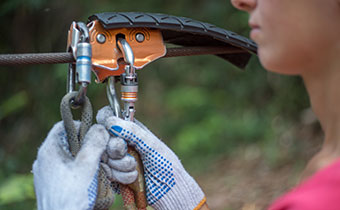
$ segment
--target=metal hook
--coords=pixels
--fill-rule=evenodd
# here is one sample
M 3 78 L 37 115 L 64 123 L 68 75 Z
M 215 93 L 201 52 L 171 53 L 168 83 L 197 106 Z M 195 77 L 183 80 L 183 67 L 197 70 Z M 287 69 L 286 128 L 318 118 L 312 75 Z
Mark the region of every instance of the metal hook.
M 131 47 L 127 41 L 123 38 L 118 38 L 117 44 L 119 48 L 123 54 L 124 60 L 125 62 L 133 67 L 134 65 L 135 57 L 134 59 L 134 54 Z
M 70 63 L 69 65 L 67 79 L 67 85 L 66 90 L 67 88 L 67 93 L 69 93 L 75 91 L 76 84 L 75 83 L 75 76 L 76 74 L 75 69 L 75 65 L 74 63 Z
M 77 25 L 81 33 L 80 38 L 80 42 L 89 42 L 89 31 L 85 23 L 81 22 L 77 22 Z
M 122 38 L 118 38 L 117 45 L 121 51 L 124 57 L 124 60 L 127 65 L 125 65 L 125 72 L 121 76 L 121 100 L 123 101 L 124 107 L 122 114 L 124 119 L 128 121 L 134 121 L 135 109 L 135 103 L 137 100 L 138 88 L 137 75 L 135 71 L 136 69 L 134 66 L 134 54 L 131 47 L 127 41 Z M 121 189 L 123 197 L 124 203 L 126 209 L 142 209 L 146 209 L 146 202 L 147 204 L 144 188 L 145 190 L 145 183 L 143 175 L 143 168 L 141 160 L 138 154 L 134 149 L 130 148 L 130 154 L 135 158 L 138 163 L 137 170 L 139 171 L 137 180 L 133 183 L 128 186 L 121 185 Z M 125 203 L 126 200 L 131 199 L 132 196 L 136 202 L 137 208 L 133 203 L 133 207 L 127 204 L 128 202 Z M 135 192 L 131 189 L 135 189 L 136 194 Z
M 124 57 L 124 59 L 127 64 L 126 66 L 125 64 L 125 71 L 126 72 L 121 75 L 121 95 L 122 93 L 121 100 L 124 102 L 123 117 L 126 120 L 133 121 L 134 119 L 135 107 L 135 103 L 137 100 L 138 87 L 137 76 L 134 65 L 134 54 L 131 47 L 127 41 L 123 38 L 118 38 L 117 43 L 118 48 L 120 49 Z
M 110 105 L 113 111 L 115 116 L 117 117 L 121 117 L 121 110 L 120 105 L 118 101 L 115 86 L 116 78 L 114 77 L 109 77 L 107 81 L 107 87 L 106 91 L 108 100 L 109 100 Z

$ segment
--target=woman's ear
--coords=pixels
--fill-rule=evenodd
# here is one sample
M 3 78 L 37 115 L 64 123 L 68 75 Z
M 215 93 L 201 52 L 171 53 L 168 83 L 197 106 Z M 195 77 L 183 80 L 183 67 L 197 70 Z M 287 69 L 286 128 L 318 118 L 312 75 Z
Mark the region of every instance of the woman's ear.
M 231 4 L 236 8 L 243 11 L 250 12 L 256 7 L 256 0 L 231 0 Z

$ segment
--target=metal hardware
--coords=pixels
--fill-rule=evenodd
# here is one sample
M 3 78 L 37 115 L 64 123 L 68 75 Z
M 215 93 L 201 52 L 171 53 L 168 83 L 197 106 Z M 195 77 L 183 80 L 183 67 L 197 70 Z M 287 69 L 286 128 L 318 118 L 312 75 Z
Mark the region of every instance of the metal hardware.
M 136 40 L 140 43 L 144 41 L 145 39 L 145 38 L 144 34 L 140 33 L 137 33 L 136 36 Z
M 119 76 L 125 72 L 124 65 L 120 65 L 118 62 L 123 59 L 123 54 L 117 45 L 117 37 L 124 37 L 129 44 L 133 52 L 135 60 L 133 65 L 137 69 L 141 69 L 150 63 L 166 55 L 166 47 L 163 41 L 162 33 L 158 30 L 154 30 L 150 28 L 123 28 L 106 30 L 100 22 L 97 21 L 93 21 L 88 24 L 92 26 L 89 29 L 91 38 L 90 43 L 92 46 L 92 65 L 93 71 L 96 76 L 96 82 L 104 82 L 109 76 Z M 106 39 L 105 43 L 100 43 L 96 40 L 99 33 L 105 35 Z M 136 40 L 136 34 L 143 33 L 146 39 L 141 43 Z
M 118 48 L 124 56 L 125 66 L 124 68 L 125 72 L 121 74 L 121 101 L 123 101 L 124 107 L 122 115 L 124 120 L 130 121 L 134 121 L 135 107 L 135 103 L 137 99 L 138 88 L 137 75 L 135 72 L 136 68 L 134 66 L 134 54 L 131 47 L 127 41 L 120 37 L 117 41 Z M 142 163 L 140 157 L 137 152 L 133 148 L 129 147 L 128 150 L 130 155 L 134 157 L 138 163 L 137 167 L 138 173 L 138 179 L 133 183 L 127 186 L 123 185 L 120 187 L 123 198 L 125 209 L 133 210 L 138 209 L 145 210 L 147 205 L 145 193 L 145 184 L 143 168 Z M 115 103 L 111 103 L 111 107 L 115 107 Z M 111 93 L 111 97 L 115 94 Z M 113 97 L 116 102 L 117 99 Z
M 71 63 L 70 62 L 69 66 L 67 78 L 67 88 L 66 86 L 67 93 L 69 93 L 75 91 L 75 85 L 76 87 L 75 80 L 75 64 Z
M 105 43 L 106 39 L 106 36 L 103 34 L 98 34 L 96 38 L 96 40 L 99 41 L 97 42 L 102 44 Z
M 81 84 L 84 83 L 91 83 L 91 72 L 92 64 L 91 60 L 92 56 L 92 49 L 90 43 L 86 42 L 81 42 L 77 44 L 77 53 L 76 68 L 77 78 L 77 82 Z
M 82 83 L 80 87 L 77 95 L 72 102 L 73 109 L 74 108 L 76 108 L 80 106 L 84 103 L 86 96 L 88 85 L 87 83 Z
M 137 101 L 138 85 L 137 79 L 137 75 L 134 71 L 136 70 L 128 64 L 125 68 L 126 72 L 122 74 L 121 79 L 121 99 L 124 103 L 124 105 L 123 116 L 125 120 L 133 121 L 135 112 L 135 102 Z
M 117 41 L 117 44 L 123 55 L 124 61 L 128 64 L 132 66 L 134 66 L 134 62 L 135 60 L 133 52 L 131 47 L 128 42 L 124 39 L 123 38 L 119 38 Z
M 80 87 L 77 95 L 71 104 L 76 107 L 83 104 L 86 96 L 88 86 L 91 82 L 92 58 L 92 48 L 90 42 L 89 31 L 85 23 L 79 22 L 73 22 L 70 29 L 69 34 L 68 47 L 68 51 L 72 51 L 73 56 L 76 58 L 76 64 L 69 64 L 67 88 L 67 93 L 75 91 L 75 83 L 79 83 Z
M 124 105 L 123 116 L 125 120 L 133 121 L 134 117 L 135 109 L 135 103 L 137 100 L 138 87 L 137 76 L 134 65 L 134 55 L 132 50 L 130 46 L 126 40 L 122 38 L 118 38 L 117 44 L 119 48 L 122 52 L 124 57 L 124 61 L 128 64 L 125 67 L 125 71 L 126 72 L 121 75 L 121 95 L 122 93 L 121 99 L 124 103 Z
M 0 66 L 15 65 L 21 65 L 44 64 L 72 63 L 75 61 L 71 52 L 57 52 L 55 53 L 36 53 L 14 54 L 0 54 Z M 229 46 L 201 46 L 199 47 L 174 47 L 166 49 L 166 54 L 162 57 L 164 58 L 182 56 L 189 56 L 206 55 L 210 54 L 214 55 L 227 54 L 240 54 L 244 53 L 244 50 L 235 47 Z M 92 63 L 95 72 L 101 79 L 98 78 L 99 83 L 105 80 L 109 76 L 117 76 L 124 72 L 124 69 L 120 70 L 111 70 L 106 69 L 105 73 L 101 72 L 100 73 L 101 69 L 96 69 L 96 64 Z M 135 54 L 135 66 L 138 70 L 140 68 L 136 63 L 141 60 L 145 59 L 150 57 L 145 55 L 143 58 Z M 95 59 L 93 55 L 91 60 Z M 149 63 L 154 60 L 153 57 Z M 133 47 L 131 48 L 135 51 Z M 93 43 L 90 44 L 93 45 Z
M 117 97 L 115 86 L 116 78 L 112 76 L 108 78 L 107 83 L 107 90 L 106 88 L 107 97 L 109 101 L 111 107 L 113 111 L 115 116 L 117 117 L 121 117 L 121 111 L 119 103 Z
M 72 53 L 73 58 L 76 60 L 77 57 L 76 52 L 77 45 L 79 41 L 80 37 L 80 31 L 78 30 L 76 22 L 73 21 L 71 25 L 70 29 L 68 32 L 68 36 L 67 51 Z M 74 63 L 70 63 L 69 65 L 68 72 L 67 81 L 67 85 L 66 90 L 67 88 L 67 93 L 71 93 L 71 92 L 75 91 L 76 85 L 76 67 Z
M 76 60 L 76 51 L 77 45 L 79 41 L 80 37 L 80 31 L 78 30 L 76 22 L 73 21 L 71 25 L 70 29 L 68 33 L 68 42 L 67 51 L 72 52 L 72 54 L 75 60 Z
M 90 37 L 89 34 L 89 30 L 86 25 L 85 23 L 81 22 L 77 22 L 77 25 L 80 31 L 81 31 L 80 40 L 82 42 L 89 42 Z

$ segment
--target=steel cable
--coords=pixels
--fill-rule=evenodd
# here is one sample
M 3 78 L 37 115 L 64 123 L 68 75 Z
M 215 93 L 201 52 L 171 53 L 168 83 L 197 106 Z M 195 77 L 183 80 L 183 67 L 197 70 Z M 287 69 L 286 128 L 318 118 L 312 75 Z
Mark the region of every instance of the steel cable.
M 67 52 L 61 52 L 59 53 L 40 53 L 20 54 L 4 54 L 0 55 L 0 64 L 1 66 L 5 65 L 21 65 L 40 64 L 52 64 L 65 63 L 69 63 L 74 62 L 74 60 L 72 54 Z
M 71 53 L 69 52 L 60 52 L 56 53 L 40 53 L 18 54 L 0 54 L 0 66 L 17 65 L 22 65 L 45 64 L 71 63 L 75 61 Z M 209 46 L 207 47 L 185 47 L 171 48 L 167 48 L 167 52 L 164 57 L 192 56 L 195 55 L 203 55 L 212 54 L 217 55 L 222 54 L 241 53 L 246 51 L 237 48 L 231 47 L 221 47 L 215 46 L 211 47 Z

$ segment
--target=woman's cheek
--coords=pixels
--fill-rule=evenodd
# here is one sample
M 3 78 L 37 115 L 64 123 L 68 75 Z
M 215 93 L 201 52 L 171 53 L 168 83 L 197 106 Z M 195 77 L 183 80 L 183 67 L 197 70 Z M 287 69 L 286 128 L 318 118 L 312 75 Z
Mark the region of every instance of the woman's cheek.
M 276 55 L 275 50 L 272 50 L 270 46 L 268 47 L 258 45 L 258 53 L 259 59 L 262 65 L 266 70 L 276 72 L 280 72 L 280 66 L 283 66 L 282 61 L 280 58 L 280 56 Z
M 287 49 L 288 46 L 285 47 L 281 46 L 275 46 L 271 45 L 266 47 L 267 46 L 263 46 L 263 48 L 260 44 L 258 50 L 258 55 L 261 63 L 264 68 L 269 71 L 282 74 L 291 75 L 296 75 L 300 73 L 299 70 L 300 69 L 298 64 L 299 60 L 297 56 L 294 51 L 295 50 L 291 50 Z

